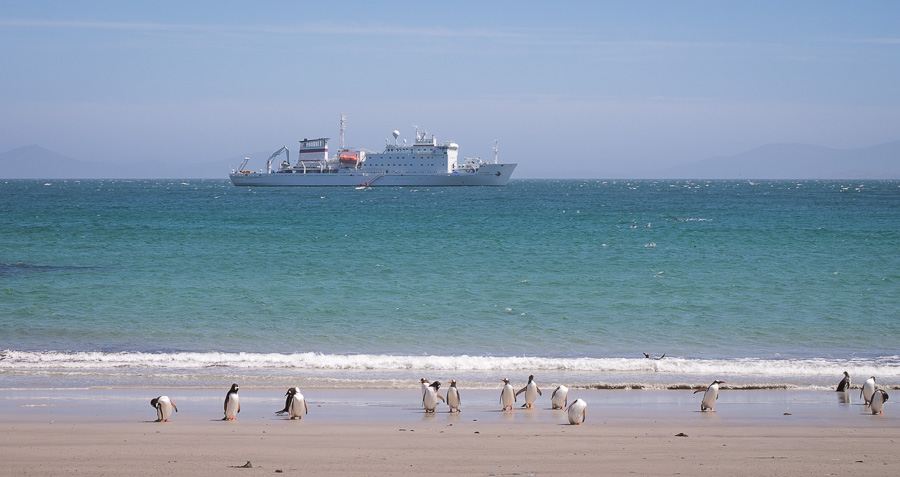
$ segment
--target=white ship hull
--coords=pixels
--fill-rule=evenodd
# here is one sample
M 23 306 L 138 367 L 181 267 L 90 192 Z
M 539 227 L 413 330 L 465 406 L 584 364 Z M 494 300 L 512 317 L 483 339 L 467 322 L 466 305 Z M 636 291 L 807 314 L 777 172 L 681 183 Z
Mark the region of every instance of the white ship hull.
M 343 169 L 336 172 L 280 173 L 234 172 L 229 175 L 234 186 L 254 186 L 259 187 L 282 186 L 302 186 L 311 187 L 334 186 L 413 186 L 417 187 L 436 186 L 505 186 L 517 164 L 509 163 L 507 164 L 484 164 L 474 172 L 434 173 L 425 173 L 419 174 L 408 172 L 383 173 L 363 172 L 359 170 Z

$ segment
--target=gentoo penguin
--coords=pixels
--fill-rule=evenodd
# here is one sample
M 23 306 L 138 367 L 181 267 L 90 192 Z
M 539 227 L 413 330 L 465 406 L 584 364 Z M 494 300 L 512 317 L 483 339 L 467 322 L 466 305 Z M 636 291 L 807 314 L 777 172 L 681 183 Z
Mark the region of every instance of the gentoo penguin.
M 156 422 L 168 422 L 173 410 L 177 412 L 177 408 L 174 402 L 172 402 L 168 396 L 163 395 L 152 399 L 151 402 L 151 406 L 155 408 L 157 412 L 157 418 Z
M 303 414 L 308 414 L 308 407 L 304 397 L 300 391 L 299 387 L 288 388 L 286 395 L 286 400 L 285 409 L 277 412 L 276 414 L 281 415 L 288 413 L 290 419 L 302 419 Z
M 439 381 L 435 381 L 428 386 L 423 397 L 423 406 L 426 413 L 434 413 L 439 399 L 443 403 L 444 397 L 437 392 L 441 384 Z
M 585 409 L 587 405 L 585 401 L 579 398 L 574 401 L 567 409 L 569 423 L 573 425 L 579 425 L 585 421 L 586 415 Z
M 875 391 L 875 377 L 871 376 L 870 378 L 866 380 L 862 388 L 860 393 L 860 397 L 864 399 L 866 407 L 870 405 L 873 395 Z
M 232 421 L 236 420 L 236 414 L 240 412 L 240 406 L 238 394 L 239 387 L 237 383 L 232 385 L 226 396 L 224 403 L 224 412 L 225 416 L 222 420 L 228 420 Z
M 551 397 L 551 401 L 552 409 L 566 409 L 567 405 L 567 397 L 568 389 L 565 385 L 560 385 L 553 392 Z
M 883 414 L 883 408 L 885 403 L 889 397 L 887 393 L 882 389 L 878 389 L 872 394 L 870 406 L 872 414 L 877 415 Z
M 534 403 L 539 395 L 543 395 L 541 391 L 534 380 L 534 375 L 529 375 L 528 382 L 525 387 L 516 392 L 516 396 L 525 391 L 525 404 L 522 406 L 528 409 L 532 409 Z
M 460 412 L 460 407 L 461 401 L 459 392 L 456 384 L 458 383 L 454 380 L 450 380 L 449 388 L 447 392 L 446 401 L 450 409 L 449 412 L 453 412 L 455 410 L 456 414 Z
M 844 392 L 849 391 L 851 383 L 851 379 L 849 373 L 846 371 L 843 372 L 844 376 L 837 386 L 836 388 L 836 392 Z
M 513 410 L 513 406 L 516 401 L 516 394 L 508 379 L 504 378 L 500 381 L 504 382 L 504 386 L 501 392 L 500 401 L 503 407 L 503 411 L 505 412 L 508 406 L 510 412 L 514 411 Z
M 694 391 L 694 394 L 702 391 L 704 394 L 700 405 L 702 413 L 709 409 L 710 412 L 715 412 L 713 407 L 718 397 L 719 385 L 725 382 L 716 380 L 709 386 L 707 387 L 702 387 Z

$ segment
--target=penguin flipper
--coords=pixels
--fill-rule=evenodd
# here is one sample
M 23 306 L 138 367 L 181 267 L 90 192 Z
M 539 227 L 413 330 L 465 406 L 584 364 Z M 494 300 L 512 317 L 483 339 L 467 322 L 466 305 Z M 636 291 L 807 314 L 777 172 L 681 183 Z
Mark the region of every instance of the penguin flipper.
M 175 411 L 176 412 L 178 412 L 178 409 L 173 401 L 170 401 L 170 403 Z
M 517 396 L 521 393 L 525 391 L 526 391 L 527 386 L 522 388 L 515 393 L 515 396 Z
M 708 389 L 708 387 L 704 387 L 706 386 L 702 387 L 701 387 L 695 390 L 693 394 L 695 394 L 701 392 L 706 392 Z
M 542 392 L 539 387 L 536 386 L 537 391 L 540 397 L 541 395 L 542 397 Z
M 439 399 L 443 402 L 446 402 L 444 397 L 439 393 L 436 394 L 436 395 L 438 399 Z

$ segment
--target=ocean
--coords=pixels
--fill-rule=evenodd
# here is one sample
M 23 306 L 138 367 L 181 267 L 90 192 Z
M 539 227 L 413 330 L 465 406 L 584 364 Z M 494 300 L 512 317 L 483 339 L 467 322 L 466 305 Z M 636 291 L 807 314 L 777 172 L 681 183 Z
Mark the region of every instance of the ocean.
M 721 379 L 736 389 L 828 389 L 848 370 L 856 385 L 872 374 L 887 388 L 900 383 L 900 181 L 747 181 L 516 180 L 497 188 L 237 188 L 225 180 L 2 180 L 0 194 L 0 389 L 184 387 L 227 387 L 232 382 L 261 387 L 380 388 L 417 388 L 419 378 L 455 380 L 475 388 L 495 388 L 503 376 L 523 385 L 531 373 L 541 382 L 607 389 L 681 389 Z

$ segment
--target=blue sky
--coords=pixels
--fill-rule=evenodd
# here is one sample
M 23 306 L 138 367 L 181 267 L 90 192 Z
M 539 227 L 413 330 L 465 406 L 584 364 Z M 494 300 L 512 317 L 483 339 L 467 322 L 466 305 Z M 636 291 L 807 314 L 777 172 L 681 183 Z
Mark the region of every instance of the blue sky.
M 862 147 L 900 139 L 900 1 L 835 2 L 825 1 L 764 2 L 692 1 L 605 2 L 231 2 L 5 1 L 0 6 L 0 152 L 34 143 L 78 159 L 107 162 L 206 163 L 291 145 L 305 137 L 329 136 L 336 150 L 340 113 L 348 116 L 347 145 L 379 150 L 395 128 L 409 139 L 415 123 L 443 140 L 458 141 L 462 155 L 490 157 L 494 138 L 499 140 L 501 160 L 520 164 L 515 177 L 620 177 L 722 155 L 733 155 L 767 143 L 800 142 L 839 148 Z

